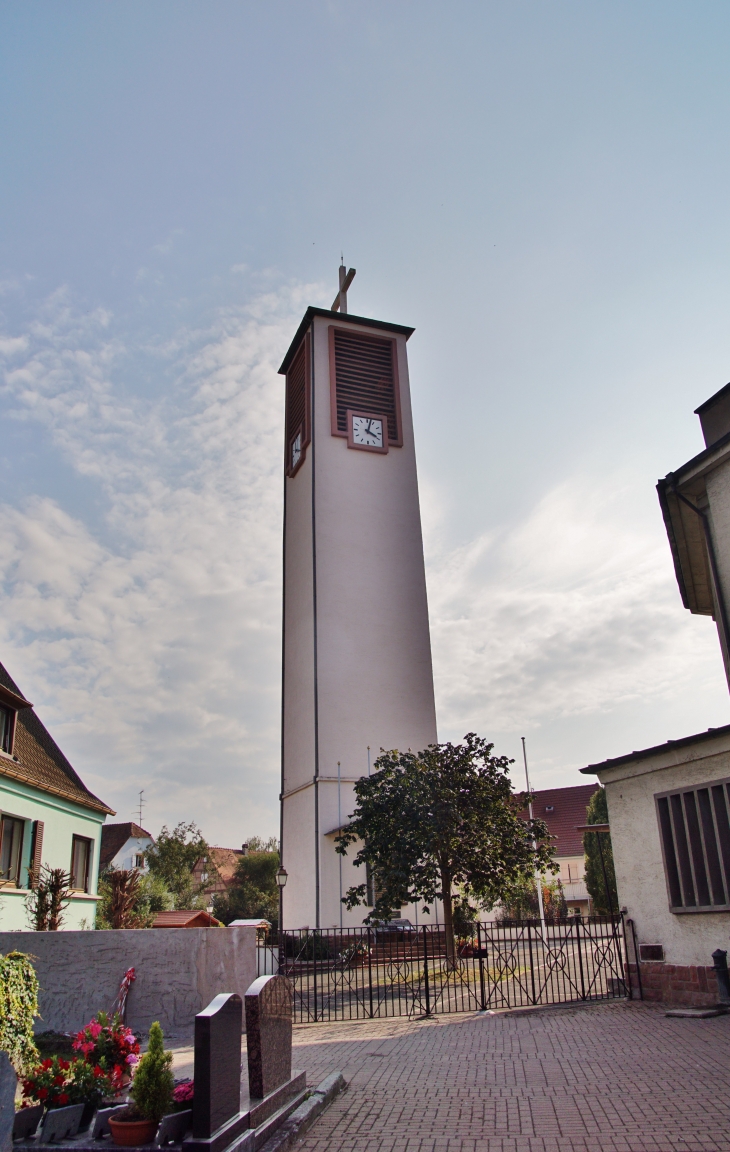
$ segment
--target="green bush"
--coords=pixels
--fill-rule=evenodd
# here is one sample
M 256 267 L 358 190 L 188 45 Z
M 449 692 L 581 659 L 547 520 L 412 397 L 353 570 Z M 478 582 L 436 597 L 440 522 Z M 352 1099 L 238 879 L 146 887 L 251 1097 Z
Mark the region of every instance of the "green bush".
M 130 1095 L 138 1110 L 145 1119 L 157 1122 L 171 1110 L 174 1083 L 172 1069 L 173 1054 L 164 1050 L 163 1033 L 159 1022 L 154 1022 L 150 1027 L 148 1050 L 139 1062 L 130 1091 Z
M 40 1058 L 33 1038 L 33 1021 L 38 1015 L 38 980 L 29 955 L 14 951 L 0 958 L 0 1050 L 6 1051 L 17 1074 L 21 1076 L 37 1064 Z

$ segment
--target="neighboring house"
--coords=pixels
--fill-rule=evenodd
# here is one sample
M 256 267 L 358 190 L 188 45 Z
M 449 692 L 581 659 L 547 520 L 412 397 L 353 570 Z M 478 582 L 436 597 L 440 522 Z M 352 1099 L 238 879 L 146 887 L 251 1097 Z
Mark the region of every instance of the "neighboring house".
M 597 787 L 595 783 L 536 791 L 533 796 L 533 817 L 545 821 L 552 836 L 556 862 L 560 865 L 560 872 L 555 878 L 561 882 L 569 912 L 587 915 L 591 910 L 591 900 L 585 885 L 585 861 L 582 832 L 577 831 L 577 827 L 586 823 L 586 809 Z M 546 876 L 548 883 L 552 877 Z
M 713 1004 L 718 998 L 711 953 L 728 947 L 730 921 L 730 725 L 724 726 L 586 767 L 581 772 L 596 775 L 605 787 L 620 908 L 625 908 L 637 937 L 644 998 L 700 1006 Z
M 133 822 L 116 824 L 105 824 L 102 829 L 100 863 L 100 872 L 109 869 L 137 870 L 145 874 L 148 870 L 144 854 L 154 843 L 154 839 L 148 832 Z
M 226 892 L 231 886 L 234 878 L 237 865 L 241 857 L 247 855 L 248 849 L 245 843 L 240 850 L 215 846 L 210 848 L 210 856 L 203 858 L 197 862 L 193 869 L 193 875 L 197 882 L 202 886 L 205 893 L 210 896 Z
M 62 928 L 66 930 L 94 927 L 102 825 L 108 815 L 115 815 L 111 809 L 88 790 L 4 667 L 0 663 L 0 931 L 20 930 L 29 928 L 26 905 L 31 870 L 44 865 L 70 872 L 74 894 L 64 914 Z

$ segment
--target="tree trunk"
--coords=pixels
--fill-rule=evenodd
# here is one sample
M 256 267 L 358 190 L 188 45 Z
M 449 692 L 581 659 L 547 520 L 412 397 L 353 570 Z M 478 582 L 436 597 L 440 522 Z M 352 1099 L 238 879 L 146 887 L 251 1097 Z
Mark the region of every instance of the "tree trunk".
M 456 951 L 453 924 L 453 908 L 451 875 L 442 868 L 441 872 L 442 888 L 442 897 L 444 913 L 444 923 L 446 947 L 447 967 L 452 968 L 456 967 Z

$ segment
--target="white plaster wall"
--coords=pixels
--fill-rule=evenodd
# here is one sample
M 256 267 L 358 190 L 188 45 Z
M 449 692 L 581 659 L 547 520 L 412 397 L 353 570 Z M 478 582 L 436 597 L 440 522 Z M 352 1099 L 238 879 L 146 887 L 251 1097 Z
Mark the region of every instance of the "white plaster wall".
M 285 927 L 314 926 L 314 789 L 285 798 L 292 789 L 311 781 L 316 771 L 314 731 L 314 631 L 312 561 L 312 478 L 314 469 L 316 563 L 318 728 L 320 777 L 335 778 L 340 760 L 342 776 L 351 780 L 367 773 L 369 745 L 373 763 L 381 748 L 420 749 L 437 740 L 424 564 L 405 337 L 397 336 L 403 446 L 384 455 L 348 449 L 346 439 L 331 435 L 328 319 L 316 317 L 313 330 L 314 349 L 312 443 L 298 475 L 286 481 L 284 695 L 284 814 L 283 855 L 290 878 L 285 893 Z M 324 780 L 319 787 L 321 908 L 321 927 L 339 926 L 339 866 L 332 840 L 324 837 L 337 823 L 337 787 Z M 348 859 L 343 868 L 343 889 L 363 879 Z M 353 809 L 351 784 L 343 786 L 342 819 Z M 368 909 L 344 914 L 343 924 L 359 925 Z
M 40 998 L 41 1020 L 36 1023 L 36 1030 L 78 1031 L 97 1011 L 112 1009 L 123 976 L 128 967 L 134 967 L 137 975 L 129 994 L 126 1023 L 145 1034 L 153 1020 L 159 1020 L 167 1036 L 191 1029 L 194 1016 L 219 993 L 236 992 L 242 996 L 256 977 L 256 928 L 240 927 L 236 928 L 119 930 L 35 933 L 0 932 L 0 954 L 15 950 L 31 954 L 41 987 Z
M 142 855 L 155 843 L 151 837 L 130 837 L 112 860 L 110 866 L 117 869 L 131 870 L 136 867 L 135 860 L 136 855 Z M 149 872 L 146 862 L 138 870 L 143 873 Z
M 670 913 L 654 795 L 680 787 L 693 786 L 730 776 L 730 742 L 726 737 L 705 741 L 693 747 L 665 751 L 639 762 L 601 771 L 598 778 L 605 784 L 620 906 L 625 906 L 635 923 L 639 943 L 664 945 L 666 963 L 712 965 L 711 953 L 717 948 L 730 949 L 730 912 L 692 913 Z

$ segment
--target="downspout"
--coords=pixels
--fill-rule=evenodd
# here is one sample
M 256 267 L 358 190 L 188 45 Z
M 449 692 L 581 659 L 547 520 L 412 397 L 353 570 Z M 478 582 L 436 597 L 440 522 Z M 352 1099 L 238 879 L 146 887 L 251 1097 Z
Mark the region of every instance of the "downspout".
M 312 528 L 312 555 L 313 615 L 314 739 L 315 767 L 313 783 L 314 787 L 315 889 L 315 926 L 318 930 L 321 926 L 320 862 L 319 800 L 319 720 L 318 673 L 317 580 L 315 464 L 316 460 L 316 430 L 315 426 L 316 414 L 315 347 L 315 329 L 312 323 L 310 344 L 311 372 L 310 388 L 311 406 L 311 430 L 312 504 L 311 508 Z
M 726 603 L 722 585 L 720 579 L 710 525 L 707 514 L 690 501 L 678 490 L 676 483 L 672 483 L 671 488 L 676 497 L 699 516 L 702 521 L 708 555 L 722 631 L 726 673 L 730 680 L 730 628 Z

